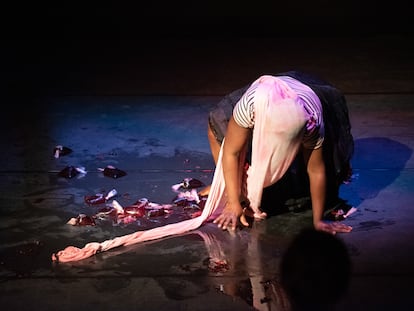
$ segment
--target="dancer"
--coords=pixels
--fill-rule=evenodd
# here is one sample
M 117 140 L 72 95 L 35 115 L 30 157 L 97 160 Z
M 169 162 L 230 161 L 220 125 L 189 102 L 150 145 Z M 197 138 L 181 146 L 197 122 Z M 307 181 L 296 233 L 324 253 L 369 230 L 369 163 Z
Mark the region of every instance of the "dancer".
M 295 175 L 301 188 L 308 186 L 313 214 L 313 224 L 315 229 L 329 232 L 333 234 L 337 232 L 350 232 L 352 228 L 342 223 L 323 221 L 323 214 L 326 209 L 342 202 L 338 196 L 340 184 L 349 178 L 351 173 L 350 161 L 354 146 L 345 98 L 337 89 L 328 83 L 310 75 L 294 71 L 275 75 L 263 75 L 251 84 L 226 96 L 209 115 L 208 136 L 213 157 L 216 164 L 222 167 L 225 184 L 226 203 L 222 213 L 213 221 L 221 228 L 235 230 L 237 225 L 249 226 L 246 216 L 253 216 L 258 219 L 267 218 L 267 213 L 261 209 L 263 190 L 275 184 L 288 174 Z M 303 166 L 297 164 L 292 168 L 299 156 L 303 162 Z M 201 193 L 208 194 L 208 188 Z M 304 175 L 300 167 L 305 169 Z
M 353 151 L 353 139 L 351 134 L 347 107 L 344 97 L 336 88 L 325 82 L 297 71 L 283 74 L 261 76 L 251 84 L 226 96 L 209 116 L 209 138 L 216 165 L 211 185 L 202 195 L 209 193 L 201 215 L 195 218 L 146 230 L 136 232 L 101 242 L 91 242 L 80 248 L 71 246 L 52 254 L 52 260 L 58 262 L 77 261 L 114 248 L 162 238 L 187 232 L 196 229 L 210 220 L 223 229 L 235 230 L 239 224 L 248 225 L 246 215 L 259 220 L 267 217 L 267 213 L 261 209 L 261 205 L 263 190 L 281 180 L 287 172 L 291 173 L 297 169 L 292 167 L 299 155 L 303 156 L 308 178 L 313 214 L 313 222 L 315 229 L 335 234 L 337 232 L 350 232 L 352 228 L 342 223 L 323 221 L 323 213 L 327 205 L 338 201 L 339 185 L 349 178 L 351 172 L 350 161 Z

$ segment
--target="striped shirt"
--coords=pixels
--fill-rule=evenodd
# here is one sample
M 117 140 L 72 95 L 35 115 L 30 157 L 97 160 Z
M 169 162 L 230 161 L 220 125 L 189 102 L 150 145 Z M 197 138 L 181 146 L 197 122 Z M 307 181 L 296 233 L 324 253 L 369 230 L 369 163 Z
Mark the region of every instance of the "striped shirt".
M 302 143 L 305 148 L 310 149 L 316 149 L 321 147 L 324 139 L 324 130 L 322 105 L 318 97 L 310 87 L 293 78 L 286 76 L 279 76 L 278 78 L 286 83 L 298 96 L 298 101 L 304 108 L 308 116 L 306 127 Z M 236 123 L 240 126 L 246 128 L 254 128 L 254 108 L 255 92 L 256 88 L 249 88 L 236 104 L 233 110 L 233 116 Z

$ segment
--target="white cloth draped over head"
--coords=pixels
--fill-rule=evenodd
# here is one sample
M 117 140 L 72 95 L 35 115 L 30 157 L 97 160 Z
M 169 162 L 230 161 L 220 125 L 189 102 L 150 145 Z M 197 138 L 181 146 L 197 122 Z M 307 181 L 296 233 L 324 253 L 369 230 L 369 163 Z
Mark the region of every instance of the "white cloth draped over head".
M 276 77 L 270 76 L 262 76 L 253 83 L 251 87 L 256 87 L 255 96 L 255 121 L 253 133 L 252 146 L 251 165 L 248 169 L 247 174 L 247 196 L 250 202 L 250 205 L 256 215 L 261 213 L 259 207 L 264 187 L 270 186 L 279 180 L 285 173 L 293 161 L 297 153 L 301 143 L 307 120 L 307 115 L 295 92 L 283 81 Z
M 285 173 L 295 157 L 300 146 L 306 121 L 306 114 L 302 106 L 298 101 L 296 93 L 292 91 L 286 83 L 276 77 L 265 75 L 253 82 L 250 88 L 255 88 L 255 123 L 253 133 L 252 145 L 251 164 L 247 171 L 246 185 L 244 187 L 247 191 L 247 196 L 256 218 L 262 218 L 266 215 L 260 211 L 260 204 L 263 188 L 277 182 Z M 62 250 L 52 254 L 52 261 L 67 262 L 81 260 L 89 257 L 97 253 L 106 251 L 119 246 L 125 246 L 178 234 L 182 234 L 200 227 L 204 222 L 214 219 L 221 213 L 226 203 L 224 175 L 221 162 L 224 140 L 222 144 L 208 197 L 201 215 L 195 218 L 146 230 L 136 232 L 101 242 L 91 242 L 80 248 L 69 246 Z M 244 162 L 245 156 L 245 151 L 240 160 Z

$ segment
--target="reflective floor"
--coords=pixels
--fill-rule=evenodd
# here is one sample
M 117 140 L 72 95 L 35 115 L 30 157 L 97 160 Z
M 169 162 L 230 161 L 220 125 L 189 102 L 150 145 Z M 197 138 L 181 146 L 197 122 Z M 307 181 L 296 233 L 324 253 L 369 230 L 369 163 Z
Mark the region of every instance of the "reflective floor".
M 115 200 L 125 207 L 143 197 L 158 204 L 171 204 L 177 194 L 171 187 L 187 177 L 209 184 L 215 171 L 206 136 L 207 112 L 227 92 L 243 85 L 262 73 L 284 71 L 292 68 L 316 72 L 342 89 L 347 97 L 355 142 L 354 174 L 350 183 L 341 186 L 341 197 L 358 209 L 345 222 L 353 227 L 352 233 L 336 235 L 346 244 L 352 264 L 350 286 L 336 310 L 412 310 L 411 290 L 414 279 L 414 232 L 412 206 L 414 199 L 414 104 L 414 69 L 411 50 L 403 47 L 407 37 L 371 38 L 319 39 L 311 41 L 316 45 L 306 52 L 278 48 L 277 42 L 266 40 L 256 42 L 266 47 L 261 57 L 234 50 L 240 41 L 181 41 L 159 42 L 135 58 L 133 52 L 140 48 L 133 43 L 130 49 L 111 46 L 91 63 L 80 62 L 78 46 L 63 55 L 61 47 L 54 47 L 55 57 L 8 69 L 15 94 L 6 99 L 10 105 L 18 105 L 23 111 L 4 115 L 0 178 L 1 188 L 0 304 L 10 310 L 132 310 L 286 310 L 286 298 L 280 286 L 280 261 L 292 238 L 311 223 L 311 210 L 281 213 L 231 235 L 209 224 L 182 235 L 113 249 L 80 261 L 65 263 L 52 263 L 51 254 L 69 245 L 81 247 L 90 242 L 100 242 L 147 228 L 158 226 L 188 217 L 187 213 L 177 209 L 161 216 L 135 219 L 131 222 L 100 221 L 94 226 L 71 226 L 68 220 L 81 214 L 94 215 L 102 206 L 85 204 L 84 197 L 116 189 L 117 195 L 107 201 Z M 109 165 L 121 169 L 128 174 L 116 179 L 104 175 L 101 169 Z M 72 178 L 60 177 L 59 173 L 69 165 L 86 170 Z M 58 144 L 72 149 L 71 154 L 54 157 L 54 149 Z M 290 47 L 307 43 L 291 39 Z M 67 56 L 67 62 L 60 62 L 60 57 Z M 97 43 L 91 50 L 100 50 Z M 19 82 L 23 91 L 17 93 Z M 111 55 L 107 63 L 101 61 Z

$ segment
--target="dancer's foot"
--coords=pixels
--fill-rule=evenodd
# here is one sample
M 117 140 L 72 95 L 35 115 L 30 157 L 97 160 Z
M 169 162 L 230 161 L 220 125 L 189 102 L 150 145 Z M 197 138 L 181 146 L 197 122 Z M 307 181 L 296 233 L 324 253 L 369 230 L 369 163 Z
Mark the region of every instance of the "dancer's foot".
M 198 195 L 201 196 L 208 196 L 211 188 L 211 185 L 209 185 L 207 186 L 198 192 Z

